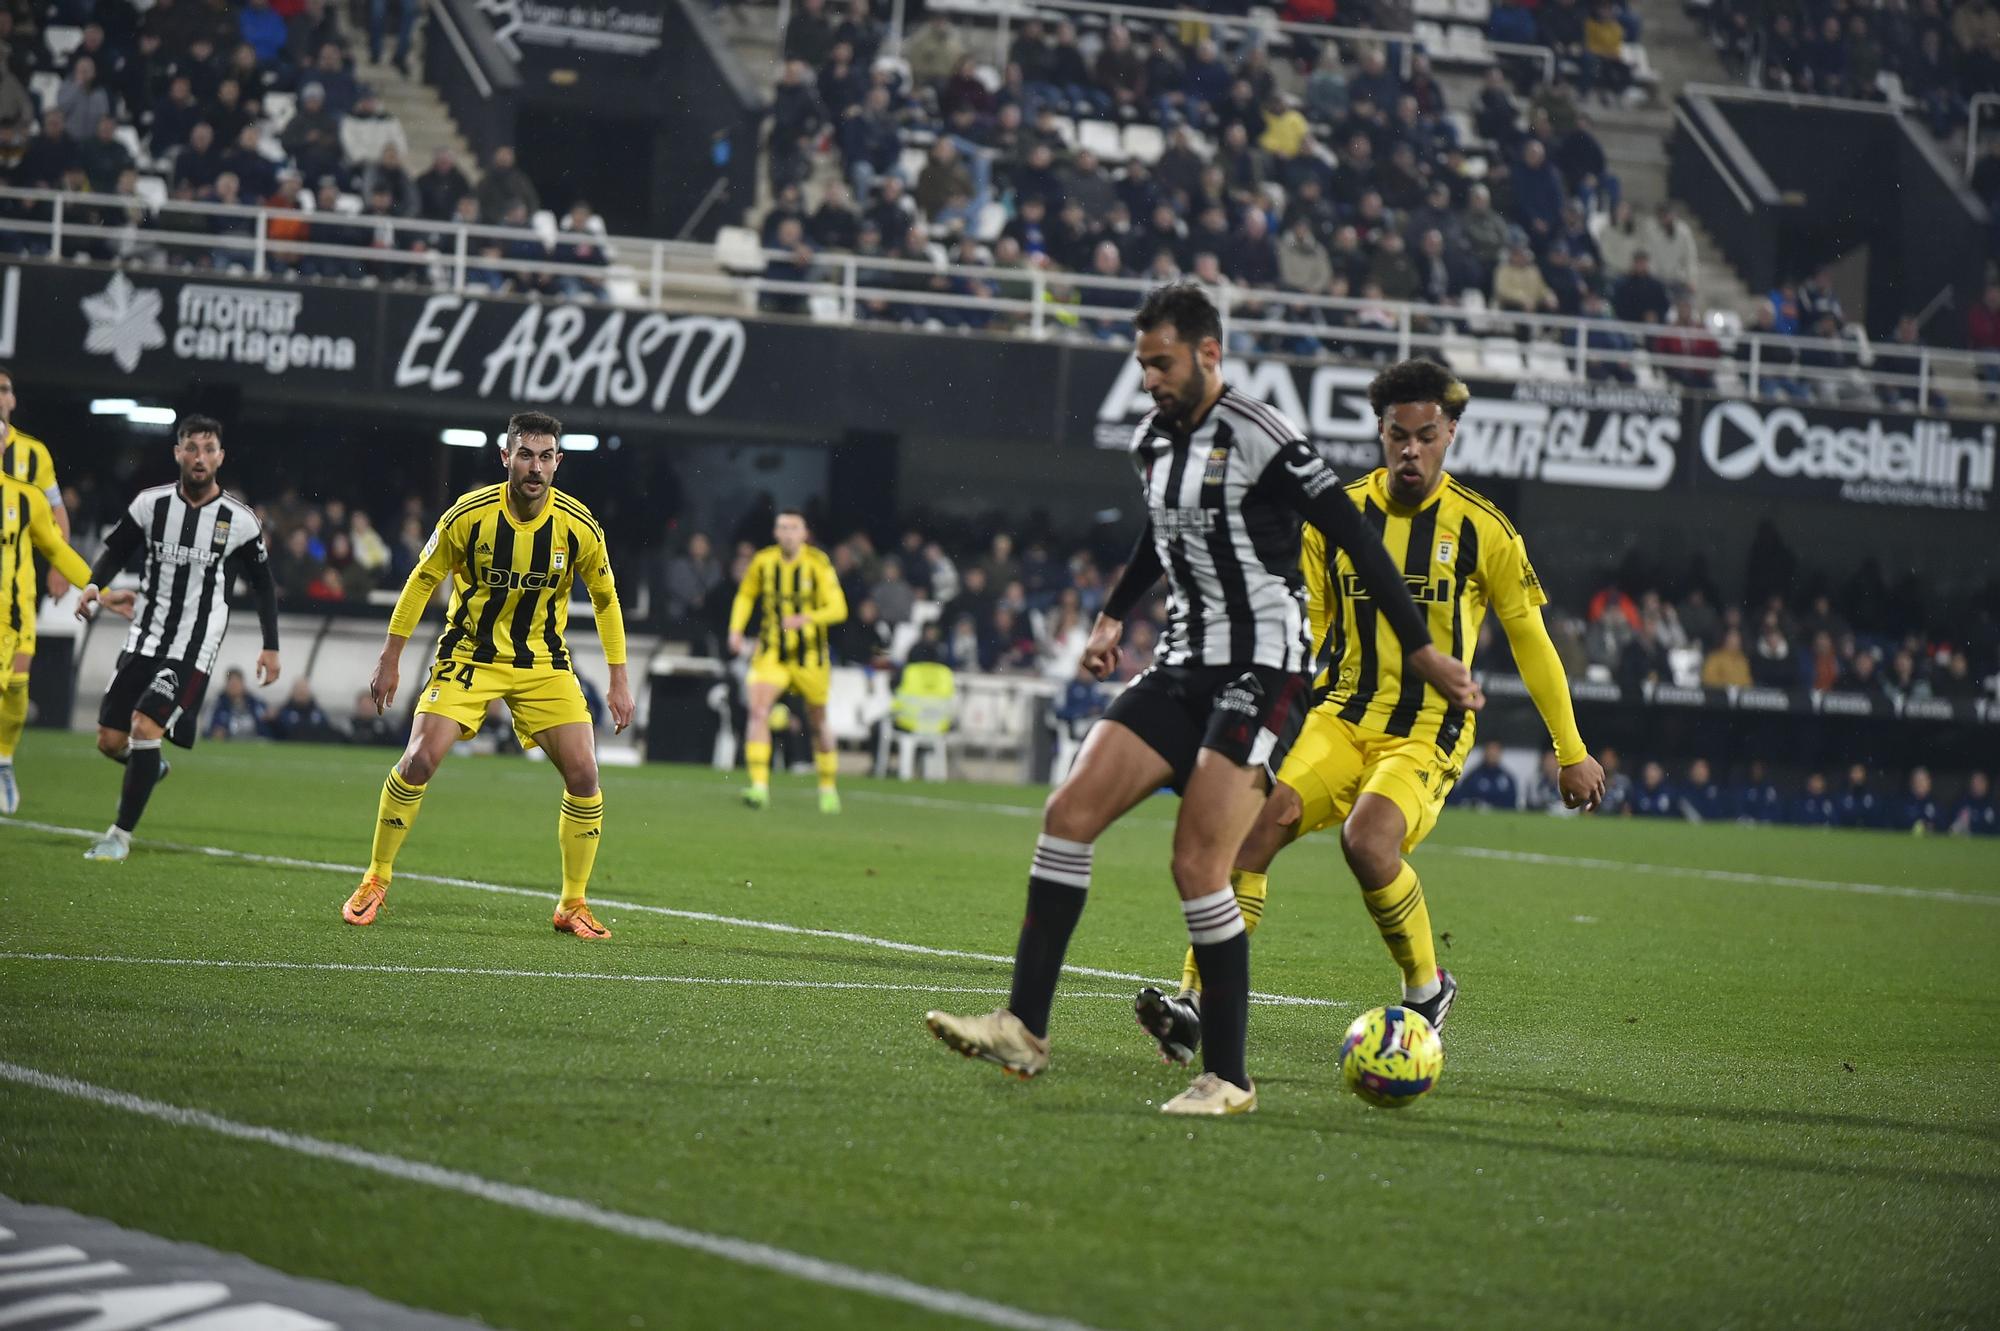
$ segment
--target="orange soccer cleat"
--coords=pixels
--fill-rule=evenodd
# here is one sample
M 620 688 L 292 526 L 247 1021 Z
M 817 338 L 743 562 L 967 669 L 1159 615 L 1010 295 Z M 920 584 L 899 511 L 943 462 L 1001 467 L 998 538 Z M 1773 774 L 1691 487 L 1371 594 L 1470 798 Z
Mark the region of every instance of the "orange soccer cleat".
M 557 909 L 553 917 L 553 926 L 556 932 L 570 934 L 583 939 L 596 940 L 608 938 L 611 932 L 595 920 L 587 904 L 580 903 L 572 910 Z
M 373 923 L 386 895 L 388 882 L 370 873 L 364 876 L 363 880 L 341 909 L 342 919 L 350 925 L 365 926 Z

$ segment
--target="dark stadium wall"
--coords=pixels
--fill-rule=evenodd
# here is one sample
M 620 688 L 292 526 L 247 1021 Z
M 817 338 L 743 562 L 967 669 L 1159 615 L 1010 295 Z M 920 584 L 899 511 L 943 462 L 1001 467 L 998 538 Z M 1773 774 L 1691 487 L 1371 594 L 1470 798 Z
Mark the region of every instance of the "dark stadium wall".
M 666 58 L 656 111 L 660 118 L 650 174 L 661 235 L 710 239 L 721 226 L 738 223 L 755 198 L 761 125 L 767 109 L 765 98 L 718 32 L 704 5 L 691 0 L 665 0 Z M 721 190 L 711 206 L 703 207 L 719 183 Z
M 1951 168 L 1910 121 L 1881 110 L 1841 106 L 1825 101 L 1717 96 L 1712 103 L 1779 192 L 1779 200 L 1757 202 L 1746 222 L 1739 203 L 1711 189 L 1696 199 L 1704 223 L 1738 233 L 1765 228 L 1770 232 L 1770 272 L 1746 271 L 1752 286 L 1797 279 L 1865 246 L 1868 257 L 1868 307 L 1871 332 L 1887 334 L 1899 315 L 1923 310 L 1943 290 L 1950 288 L 1950 303 L 1962 312 L 1977 300 L 1982 283 L 1986 215 L 1983 205 L 1959 184 Z M 1935 320 L 1925 329 L 1927 341 L 1948 345 L 1962 342 L 1964 321 L 1962 317 Z M 1678 150 L 1677 178 L 1700 174 L 1700 163 L 1684 148 Z M 1744 240 L 1730 247 L 1733 256 L 1756 248 Z

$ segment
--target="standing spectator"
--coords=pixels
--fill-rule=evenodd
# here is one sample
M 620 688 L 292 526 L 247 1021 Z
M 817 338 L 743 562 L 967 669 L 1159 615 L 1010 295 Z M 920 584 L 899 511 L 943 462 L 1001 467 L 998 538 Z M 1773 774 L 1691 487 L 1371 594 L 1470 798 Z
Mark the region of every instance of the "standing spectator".
M 1528 233 L 1534 247 L 1539 251 L 1554 237 L 1560 224 L 1566 189 L 1560 173 L 1548 160 L 1546 150 L 1540 140 L 1530 139 L 1524 146 L 1519 164 L 1512 177 L 1514 194 L 1515 218 Z
M 394 3 L 399 12 L 393 62 L 397 70 L 405 77 L 409 77 L 413 30 L 419 7 L 418 0 L 369 0 L 368 46 L 370 62 L 377 65 L 382 63 L 385 44 L 389 5 Z
M 825 62 L 831 51 L 835 37 L 835 26 L 826 14 L 824 0 L 800 0 L 783 32 L 782 55 L 785 60 L 801 62 L 809 68 L 816 68 Z
M 272 9 L 270 0 L 247 0 L 237 12 L 238 29 L 241 41 L 252 49 L 259 63 L 268 65 L 276 62 L 284 48 L 288 34 L 285 19 Z
M 812 144 L 829 121 L 828 110 L 804 60 L 793 59 L 786 62 L 773 95 L 769 169 L 773 190 L 803 182 L 809 173 Z
M 79 57 L 72 66 L 69 77 L 59 86 L 54 107 L 61 112 L 69 135 L 75 140 L 92 135 L 101 119 L 115 113 L 109 94 L 98 84 L 96 63 L 88 57 Z
M 1653 262 L 1657 278 L 1682 295 L 1693 293 L 1698 285 L 1698 248 L 1692 229 L 1681 217 L 1672 201 L 1663 201 L 1655 211 L 1638 224 L 1640 246 Z
M 935 88 L 946 80 L 958 63 L 967 53 L 955 27 L 944 15 L 932 15 L 918 31 L 904 43 L 903 57 L 910 67 L 912 80 L 918 88 Z M 817 57 L 807 62 L 814 65 L 824 62 L 827 51 L 822 49 Z
M 891 555 L 883 560 L 880 579 L 869 592 L 869 596 L 878 606 L 882 619 L 893 627 L 910 621 L 916 598 L 914 590 L 904 578 L 901 558 Z
M 517 166 L 514 147 L 503 144 L 493 150 L 490 166 L 477 187 L 481 221 L 488 225 L 498 224 L 504 221 L 510 209 L 518 204 L 530 215 L 541 207 L 539 192 L 528 175 Z

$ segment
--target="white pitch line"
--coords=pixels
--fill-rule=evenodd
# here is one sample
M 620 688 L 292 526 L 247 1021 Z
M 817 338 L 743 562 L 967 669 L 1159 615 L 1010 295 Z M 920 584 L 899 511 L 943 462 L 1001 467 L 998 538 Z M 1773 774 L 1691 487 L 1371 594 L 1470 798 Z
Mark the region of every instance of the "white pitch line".
M 270 960 L 132 956 L 43 952 L 0 952 L 0 960 L 226 969 L 308 971 L 397 975 L 440 975 L 493 978 L 736 987 L 761 987 L 821 991 L 827 990 L 884 991 L 944 994 L 1007 995 L 1007 988 L 844 981 L 551 971 L 525 969 Z M 1130 992 L 1062 992 L 1064 999 L 1132 999 Z
M 980 961 L 1012 967 L 1013 957 L 928 946 L 847 931 L 816 928 L 593 896 L 594 905 L 713 924 L 840 941 L 916 955 Z M 198 854 L 216 858 L 351 875 L 363 873 L 364 867 L 222 848 L 149 840 L 141 846 Z M 548 899 L 548 891 L 450 876 L 405 871 L 397 873 L 398 880 L 424 882 L 491 893 Z M 1142 974 L 1065 964 L 1065 974 L 1164 986 L 1171 982 Z M 1312 997 L 1252 992 L 1252 1002 L 1267 1006 L 1350 1007 L 1354 1004 Z M 0 824 L 93 841 L 103 834 L 83 829 L 0 816 Z
M 1810 878 L 1497 849 L 1471 846 L 1433 845 L 1428 853 L 1535 864 L 1553 867 L 1622 871 L 1650 875 L 1764 886 L 1780 886 L 1831 892 L 1944 901 L 2000 907 L 2000 893 L 1986 894 L 1952 890 Z M 955 809 L 1027 817 L 1041 815 L 1037 807 L 989 802 L 959 801 L 889 792 L 858 790 L 850 793 L 860 799 L 937 809 Z M 1127 818 L 1127 822 L 1159 823 L 1163 820 Z
M 226 1118 L 201 1110 L 174 1105 L 0 1060 L 0 1079 L 163 1122 L 347 1165 L 401 1181 L 425 1185 L 551 1219 L 579 1223 L 622 1236 L 697 1252 L 749 1267 L 776 1272 L 809 1283 L 852 1291 L 1011 1331 L 1090 1331 L 1084 1325 L 1065 1318 L 1046 1316 L 973 1296 L 748 1240 L 709 1233 L 660 1220 L 606 1209 L 588 1202 L 383 1153 Z

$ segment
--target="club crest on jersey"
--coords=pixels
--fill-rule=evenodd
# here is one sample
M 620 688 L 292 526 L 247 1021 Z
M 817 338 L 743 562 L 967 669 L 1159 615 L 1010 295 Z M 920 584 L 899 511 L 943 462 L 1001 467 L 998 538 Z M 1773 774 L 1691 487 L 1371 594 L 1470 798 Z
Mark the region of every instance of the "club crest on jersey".
M 552 564 L 554 571 L 560 572 L 565 568 L 566 552 L 558 550 L 552 553 Z
M 1203 486 L 1216 486 L 1222 484 L 1226 473 L 1229 450 L 1224 447 L 1216 447 L 1211 450 L 1204 473 Z
M 1447 536 L 1440 539 L 1437 546 L 1436 560 L 1439 564 L 1448 566 L 1452 564 L 1455 551 L 1455 537 Z

